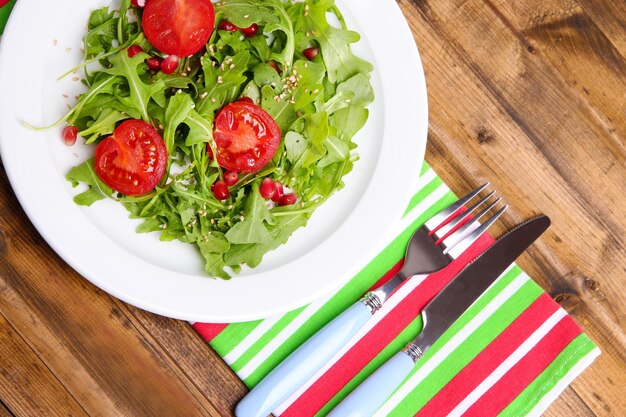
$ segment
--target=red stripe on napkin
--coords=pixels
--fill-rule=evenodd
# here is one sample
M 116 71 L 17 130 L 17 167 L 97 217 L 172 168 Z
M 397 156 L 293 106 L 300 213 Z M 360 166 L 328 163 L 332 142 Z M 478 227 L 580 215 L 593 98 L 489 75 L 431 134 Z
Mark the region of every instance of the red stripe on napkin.
M 213 324 L 203 323 L 195 323 L 191 326 L 208 342 L 210 342 L 229 325 L 226 323 Z
M 545 292 L 532 304 L 447 384 L 420 410 L 416 416 L 425 417 L 445 416 L 449 413 L 481 383 L 535 331 L 553 314 L 558 310 L 559 306 Z
M 545 369 L 572 340 L 582 333 L 581 328 L 567 315 L 536 345 L 478 400 L 468 409 L 464 416 L 471 417 L 477 417 L 496 416 L 522 392 Z
M 485 234 L 466 252 L 442 271 L 429 275 L 426 279 L 392 310 L 323 375 L 317 380 L 292 404 L 284 412 L 280 417 L 298 417 L 314 415 L 347 384 L 403 330 L 421 311 L 428 302 L 462 269 L 494 242 L 493 238 Z

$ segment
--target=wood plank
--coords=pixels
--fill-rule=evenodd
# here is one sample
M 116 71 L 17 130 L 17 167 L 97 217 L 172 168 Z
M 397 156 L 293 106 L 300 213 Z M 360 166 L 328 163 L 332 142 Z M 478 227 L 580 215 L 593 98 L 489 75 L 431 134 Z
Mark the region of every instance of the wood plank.
M 88 416 L 78 403 L 16 331 L 7 321 L 4 316 L 0 315 L 0 399 L 18 415 L 47 416 Z M 8 416 L 12 415 L 7 408 L 0 404 L 0 416 Z M 36 391 L 37 395 L 33 395 Z
M 568 387 L 548 408 L 543 415 L 543 417 L 561 417 L 565 416 L 588 417 L 595 417 L 596 415 L 582 400 L 571 387 Z
M 622 56 L 626 58 L 626 29 L 626 2 L 622 1 L 608 0 L 577 0 L 577 2 L 585 11 L 609 39 Z
M 178 416 L 220 415 L 206 399 L 194 396 L 165 361 L 158 345 L 151 344 L 133 325 L 131 320 L 123 314 L 112 299 L 70 269 L 43 241 L 29 222 L 11 193 L 3 192 L 0 196 L 0 256 L 0 311 L 39 355 L 45 364 L 89 414 L 101 414 L 105 409 L 109 415 L 159 415 L 165 410 L 175 410 Z M 5 174 L 0 171 L 0 189 L 9 190 Z M 34 397 L 40 396 L 34 390 L 29 393 Z
M 626 135 L 626 61 L 580 6 L 570 0 L 556 0 L 548 2 L 537 0 L 527 0 L 523 2 L 512 2 L 504 0 L 484 0 L 494 13 L 504 22 L 526 47 L 531 54 L 538 54 L 548 62 L 555 72 L 570 89 L 576 91 L 579 98 L 587 104 L 592 111 L 591 116 L 596 118 L 607 134 L 598 137 L 610 152 L 616 162 L 623 165 L 626 159 L 626 148 L 623 140 Z
M 137 327 L 142 327 L 144 332 L 155 340 L 169 356 L 169 360 L 177 366 L 184 375 L 187 382 L 210 402 L 220 415 L 231 415 L 237 402 L 249 391 L 243 383 L 221 358 L 195 331 L 187 322 L 174 320 L 152 314 L 129 305 L 124 305 Z
M 0 417 L 14 417 L 14 415 L 0 399 Z
M 624 357 L 625 337 L 619 323 L 625 321 L 623 283 L 626 262 L 624 258 L 626 229 L 624 222 L 624 167 L 617 163 L 604 141 L 598 142 L 598 137 L 608 135 L 587 104 L 565 83 L 561 74 L 538 54 L 532 54 L 486 4 L 478 1 L 452 2 L 432 2 L 400 0 L 400 4 L 409 21 L 422 55 L 429 89 L 430 125 L 427 160 L 457 193 L 463 194 L 480 182 L 490 180 L 512 206 L 499 230 L 542 211 L 553 219 L 552 229 L 531 251 L 520 259 L 520 264 L 550 293 L 571 304 L 571 312 L 605 353 L 574 385 L 578 393 L 585 391 L 583 399 L 593 412 L 602 415 L 606 406 L 626 412 L 626 405 L 610 381 L 621 381 L 626 372 Z

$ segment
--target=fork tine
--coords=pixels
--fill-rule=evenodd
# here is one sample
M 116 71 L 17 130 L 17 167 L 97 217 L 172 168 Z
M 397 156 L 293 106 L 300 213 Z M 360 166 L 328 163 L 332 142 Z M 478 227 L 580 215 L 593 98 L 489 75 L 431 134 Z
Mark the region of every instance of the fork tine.
M 486 196 L 480 200 L 471 207 L 457 216 L 452 219 L 446 224 L 438 229 L 433 235 L 438 239 L 443 239 L 447 238 L 449 233 L 452 231 L 462 222 L 482 205 L 494 195 L 497 191 L 492 191 Z
M 427 221 L 425 222 L 424 226 L 432 233 L 436 232 L 440 228 L 445 225 L 455 217 L 452 217 L 457 211 L 474 197 L 491 184 L 488 182 L 480 186 L 435 215 Z
M 460 240 L 449 247 L 445 248 L 443 253 L 448 255 L 454 259 L 458 258 L 462 253 L 466 250 L 507 210 L 509 206 L 505 205 L 481 225 L 468 234 L 462 237 Z

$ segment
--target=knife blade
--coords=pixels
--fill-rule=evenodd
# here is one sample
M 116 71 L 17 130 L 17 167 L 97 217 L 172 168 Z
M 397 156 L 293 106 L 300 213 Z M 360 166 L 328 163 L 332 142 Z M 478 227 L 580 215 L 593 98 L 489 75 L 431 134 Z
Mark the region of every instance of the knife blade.
M 423 355 L 439 338 L 486 290 L 507 268 L 510 264 L 530 246 L 550 226 L 550 219 L 545 216 L 539 216 L 523 223 L 508 232 L 499 239 L 482 254 L 469 264 L 445 287 L 429 302 L 422 312 L 424 326 L 422 332 L 406 348 L 395 355 L 360 385 L 330 413 L 328 417 L 369 417 L 379 408 L 407 376 L 415 364 Z

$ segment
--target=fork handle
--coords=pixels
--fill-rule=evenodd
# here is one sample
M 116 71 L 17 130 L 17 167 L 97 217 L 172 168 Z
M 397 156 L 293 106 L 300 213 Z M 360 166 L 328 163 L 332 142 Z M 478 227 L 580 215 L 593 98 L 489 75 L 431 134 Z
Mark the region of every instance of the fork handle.
M 359 300 L 320 330 L 284 360 L 242 399 L 237 406 L 235 411 L 236 417 L 265 417 L 273 411 L 288 398 L 332 358 L 365 324 L 372 316 L 372 310 Z
M 327 417 L 371 417 L 383 404 L 403 381 L 414 367 L 415 363 L 407 351 L 405 350 L 399 352 L 390 359 L 382 366 L 372 374 L 354 390 L 335 408 L 331 412 Z

